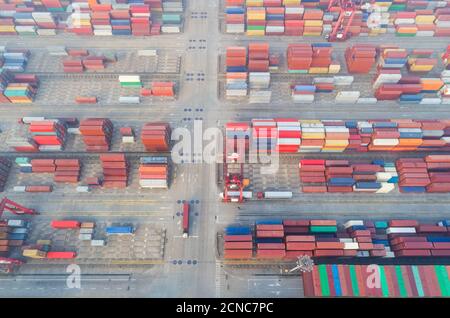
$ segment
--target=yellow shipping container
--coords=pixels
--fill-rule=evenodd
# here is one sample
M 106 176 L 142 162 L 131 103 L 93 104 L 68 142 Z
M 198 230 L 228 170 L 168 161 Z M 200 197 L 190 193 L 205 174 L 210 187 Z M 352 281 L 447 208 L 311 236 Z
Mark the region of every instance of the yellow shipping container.
M 304 23 L 305 27 L 319 27 L 323 26 L 323 21 L 321 20 L 305 20 Z
M 433 69 L 433 65 L 411 65 L 410 67 L 410 71 L 415 72 L 424 72 L 431 71 Z
M 51 245 L 52 241 L 51 243 L 51 240 L 37 240 L 36 244 L 39 245 Z
M 329 68 L 327 67 L 311 67 L 308 72 L 310 74 L 327 74 L 329 72 Z
M 392 4 L 392 2 L 376 2 L 375 1 L 374 6 L 385 7 L 390 7 Z
M 325 142 L 325 147 L 346 147 L 349 143 L 350 142 L 346 139 L 347 140 L 330 140 L 326 139 Z
M 416 24 L 433 24 L 435 20 L 435 17 L 432 15 L 417 15 L 415 19 Z
M 262 7 L 263 5 L 263 0 L 247 0 L 246 2 L 246 6 L 249 7 Z
M 0 32 L 16 32 L 14 26 L 4 26 L 0 25 Z
M 33 258 L 41 259 L 46 257 L 46 252 L 35 249 L 27 249 L 23 250 L 23 256 Z
M 310 132 L 305 132 L 307 133 L 302 133 L 302 139 L 325 139 L 325 135 L 326 134 L 317 132 L 318 133 Z
M 345 151 L 346 148 L 345 147 L 343 148 L 328 147 L 324 147 L 323 149 L 322 147 L 322 151 L 327 152 L 341 152 Z
M 247 16 L 247 20 L 265 20 L 266 18 L 265 14 L 261 14 L 257 13 L 259 14 L 248 14 Z
M 305 32 L 304 31 L 303 36 L 321 36 L 321 33 L 323 32 Z
M 288 6 L 300 6 L 301 2 L 301 0 L 283 0 L 283 5 Z
M 331 64 L 329 67 L 329 73 L 334 74 L 340 73 L 339 72 L 341 68 L 341 65 L 339 64 Z
M 247 30 L 247 35 L 250 36 L 264 36 L 265 34 L 265 30 Z

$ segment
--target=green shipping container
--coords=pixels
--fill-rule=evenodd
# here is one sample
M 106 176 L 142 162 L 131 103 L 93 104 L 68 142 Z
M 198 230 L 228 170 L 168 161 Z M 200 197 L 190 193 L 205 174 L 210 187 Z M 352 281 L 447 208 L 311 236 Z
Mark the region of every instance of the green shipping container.
M 308 74 L 308 70 L 288 70 L 288 73 L 297 74 Z
M 390 6 L 388 11 L 406 11 L 406 4 L 393 4 Z
M 248 25 L 247 28 L 247 30 L 260 30 L 265 31 L 265 26 L 256 26 Z
M 378 221 L 374 222 L 375 229 L 376 228 L 383 229 L 388 227 L 388 223 L 385 221 Z
M 164 14 L 163 13 L 162 18 L 163 23 L 181 23 L 181 16 L 177 14 Z
M 328 233 L 332 233 L 337 232 L 337 227 L 335 226 L 311 226 L 310 229 L 311 232 Z
M 30 158 L 26 157 L 18 157 L 15 159 L 15 163 L 18 164 L 29 164 L 30 162 Z
M 416 35 L 416 33 L 396 33 L 396 36 L 403 37 L 415 37 Z
M 140 82 L 120 82 L 120 85 L 123 87 L 138 87 L 138 88 L 142 87 L 142 83 Z

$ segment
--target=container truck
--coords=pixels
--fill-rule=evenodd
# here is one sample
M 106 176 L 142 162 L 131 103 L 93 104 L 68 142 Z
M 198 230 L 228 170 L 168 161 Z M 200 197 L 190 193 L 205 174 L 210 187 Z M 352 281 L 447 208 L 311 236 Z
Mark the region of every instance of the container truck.
M 189 234 L 189 214 L 190 210 L 189 203 L 185 202 L 187 203 L 183 203 L 183 238 L 188 238 Z

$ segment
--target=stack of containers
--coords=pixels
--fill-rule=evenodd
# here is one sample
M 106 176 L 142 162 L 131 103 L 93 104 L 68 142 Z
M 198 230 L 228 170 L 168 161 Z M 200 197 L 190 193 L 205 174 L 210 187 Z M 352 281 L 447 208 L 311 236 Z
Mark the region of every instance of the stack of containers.
M 133 128 L 129 127 L 121 127 L 120 129 L 120 133 L 122 137 L 122 143 L 134 143 L 135 141 L 135 137 L 134 133 Z
M 90 152 L 103 151 L 109 151 L 111 143 L 113 132 L 113 126 L 112 122 L 108 119 L 104 118 L 88 118 L 80 122 L 79 130 L 82 136 L 84 142 L 86 146 L 86 151 Z
M 169 172 L 168 159 L 167 157 L 140 157 L 139 176 L 139 184 L 141 188 L 160 189 L 167 189 L 168 187 Z
M 67 59 L 64 59 L 63 62 L 63 69 L 64 73 L 82 73 L 84 70 L 84 66 L 82 60 L 79 58 L 71 58 Z
M 175 83 L 173 82 L 153 82 L 151 83 L 152 89 L 151 87 L 153 96 L 166 97 L 174 97 L 175 95 L 175 89 L 174 91 Z
M 142 87 L 142 83 L 139 75 L 120 75 L 119 78 L 120 86 L 124 88 L 140 88 Z
M 309 232 L 317 236 L 315 239 L 315 247 L 313 251 L 313 256 L 316 257 L 343 256 L 344 256 L 344 244 L 336 240 L 327 238 L 329 237 L 333 237 L 337 231 L 337 222 L 334 220 L 309 220 Z
M 350 130 L 345 125 L 344 121 L 323 121 L 325 126 L 325 142 L 321 152 L 343 152 L 347 148 L 349 144 L 350 134 Z
M 434 13 L 436 17 L 435 24 L 435 31 L 434 36 L 449 36 L 450 34 L 450 9 L 448 8 L 439 8 Z
M 0 75 L 0 103 L 10 103 L 10 101 L 4 94 L 4 92 L 9 82 L 14 80 L 14 74 L 11 72 L 7 70 L 1 70 Z
M 345 58 L 347 66 L 347 71 L 351 74 L 365 74 L 369 73 L 375 63 L 377 54 L 375 46 L 371 45 L 358 44 L 347 48 L 345 52 Z
M 368 149 L 371 151 L 393 151 L 394 148 L 399 145 L 400 132 L 398 130 L 398 124 L 395 122 L 374 122 L 372 125 L 373 128 L 372 139 Z
M 332 48 L 331 43 L 317 43 L 313 44 L 289 44 L 287 49 L 288 65 L 288 73 L 315 74 L 337 74 L 340 70 L 340 63 L 332 60 Z
M 247 96 L 248 85 L 247 82 L 248 75 L 247 70 L 247 49 L 244 47 L 228 47 L 226 53 L 226 98 L 240 97 Z
M 2 244 L 0 247 L 0 251 L 6 252 L 14 247 L 21 247 L 24 243 L 28 236 L 29 230 L 29 222 L 22 220 L 9 220 L 6 222 L 1 222 L 4 226 L 0 226 L 0 238 L 2 238 L 5 245 Z
M 325 140 L 325 131 L 324 124 L 319 120 L 300 120 L 302 135 L 301 146 L 300 144 L 299 152 L 320 152 L 323 147 Z
M 169 152 L 170 148 L 171 129 L 169 123 L 159 122 L 151 122 L 144 125 L 141 132 L 141 140 L 147 152 Z
M 0 156 L 0 192 L 3 192 L 5 188 L 8 178 L 9 173 L 11 166 L 11 161 L 5 158 L 1 158 Z
M 418 36 L 428 36 L 426 37 L 434 36 L 435 32 L 435 26 L 434 22 L 436 18 L 432 9 L 430 10 L 416 10 L 415 24 L 417 25 L 418 30 L 416 34 Z
M 265 6 L 267 6 L 266 11 L 266 16 L 267 22 L 266 24 L 265 35 L 273 35 L 277 36 L 285 34 L 285 25 L 284 21 L 285 17 L 285 8 L 279 6 L 280 0 L 266 0 Z
M 91 14 L 88 10 L 87 12 L 84 10 L 89 8 L 89 3 L 73 3 L 72 5 L 75 10 L 68 18 L 66 22 L 67 26 L 67 31 L 74 33 L 78 35 L 94 35 L 93 30 L 91 22 Z
M 0 35 L 17 35 L 17 33 L 14 26 L 14 21 L 13 17 L 0 17 Z M 10 12 L 14 13 L 15 5 L 13 4 L 6 4 L 8 5 L 3 4 L 2 6 L 1 4 L 1 10 L 6 10 L 10 9 L 14 10 Z
M 416 36 L 418 29 L 415 23 L 416 13 L 417 12 L 397 12 L 395 15 L 394 21 L 393 22 L 395 26 L 396 34 L 397 36 L 408 37 Z
M 3 63 L 2 68 L 14 72 L 24 72 L 31 54 L 32 53 L 28 50 L 24 50 L 12 51 L 8 50 L 7 52 L 3 52 L 0 56 L 0 59 Z
M 85 58 L 84 58 L 82 62 L 84 67 L 87 69 L 85 70 L 101 70 L 105 69 L 105 57 L 103 56 L 89 56 Z
M 267 120 L 253 119 L 252 122 L 252 149 L 257 151 L 259 153 L 264 153 L 269 154 L 276 150 L 277 140 L 277 126 L 275 120 Z
M 429 192 L 443 192 L 447 193 L 450 192 L 450 156 L 446 155 L 429 155 L 425 157 L 425 161 L 427 166 L 427 170 L 430 178 L 431 183 L 427 186 L 426 191 Z
M 123 153 L 118 153 L 116 154 L 101 154 L 100 159 L 102 164 L 103 174 L 103 187 L 108 188 L 126 188 L 128 179 L 128 163 Z
M 33 102 L 37 92 L 37 87 L 35 87 L 31 84 L 27 83 L 9 83 L 3 93 L 4 96 L 8 98 L 11 103 L 31 103 Z
M 346 121 L 332 120 L 299 120 L 301 127 L 301 133 L 299 152 L 351 152 L 355 151 L 359 152 L 376 151 L 449 151 L 450 147 L 450 125 L 447 121 L 431 120 L 420 121 L 409 119 L 399 119 L 395 120 Z M 275 130 L 284 125 L 295 125 L 290 123 L 283 123 L 282 119 L 279 127 L 277 123 L 278 120 L 269 119 L 267 120 L 258 120 L 257 123 L 264 122 L 271 125 Z M 241 125 L 248 127 L 248 124 L 242 123 L 235 123 Z M 253 136 L 255 142 L 258 138 L 254 134 Z
M 243 7 L 244 0 L 227 0 L 226 5 L 226 33 L 245 33 L 245 10 Z
M 351 164 L 346 160 L 331 160 L 309 159 L 300 160 L 299 166 L 300 172 L 300 181 L 307 184 L 302 186 L 302 191 L 309 193 L 332 192 L 357 192 L 388 193 L 393 190 L 398 180 L 398 176 L 393 163 L 377 160 L 370 163 L 357 163 Z
M 418 72 L 422 73 L 429 72 L 437 65 L 437 58 L 432 58 L 433 52 L 434 54 L 433 50 L 423 50 L 415 49 L 409 54 L 407 63 L 409 72 Z
M 226 137 L 225 146 L 225 152 L 228 157 L 234 153 L 239 153 L 241 158 L 245 158 L 245 155 L 249 150 L 251 131 L 250 125 L 247 123 L 227 123 L 225 127 L 225 139 Z
M 325 173 L 326 166 L 325 165 L 325 160 L 317 159 L 304 159 L 299 162 L 299 171 L 300 181 L 305 185 L 302 185 L 302 192 L 307 193 L 322 193 L 327 192 Z
M 224 243 L 224 259 L 251 259 L 253 256 L 253 242 L 252 235 L 250 227 L 238 226 L 230 226 L 225 228 Z
M 389 47 L 382 46 L 379 48 L 380 52 L 380 57 L 377 70 L 377 73 L 374 79 L 373 87 L 376 89 L 375 96 L 378 100 L 394 100 L 400 98 L 405 89 L 406 90 L 413 93 L 417 92 L 417 87 L 414 86 L 409 89 L 408 88 L 404 89 L 401 84 L 397 84 L 402 79 L 401 70 L 406 64 L 408 60 L 408 53 L 406 49 L 401 49 L 397 47 L 387 46 Z M 413 84 L 404 84 L 407 85 L 415 85 Z
M 271 97 L 271 91 L 267 90 L 270 85 L 270 73 L 269 68 L 270 64 L 269 57 L 269 45 L 266 43 L 250 43 L 248 49 L 249 55 L 247 68 L 249 73 L 250 99 L 250 103 L 270 103 Z
M 350 220 L 339 226 L 336 220 L 271 219 L 267 220 L 256 221 L 256 229 L 254 236 L 257 249 L 257 257 L 267 259 L 286 259 L 293 260 L 304 255 L 316 258 L 329 257 L 374 258 L 389 258 L 409 256 L 419 256 L 448 257 L 450 253 L 450 234 L 449 229 L 450 221 L 446 220 L 433 224 L 421 224 L 415 220 L 396 220 L 384 221 Z M 238 227 L 238 229 L 226 230 L 224 242 L 232 242 L 228 235 L 241 235 L 233 240 L 250 242 L 252 238 L 250 229 Z M 240 259 L 239 254 L 235 257 L 230 255 L 226 258 Z M 410 244 L 410 242 L 422 242 L 419 244 Z M 232 249 L 229 244 L 226 249 Z M 244 247 L 235 246 L 236 249 Z
M 163 13 L 162 18 L 162 22 L 163 24 L 161 28 L 161 32 L 164 33 L 180 33 L 181 31 L 181 24 L 182 20 L 181 15 L 176 13 L 172 13 L 168 14 L 169 13 Z
M 56 182 L 73 183 L 77 183 L 80 178 L 81 168 L 81 164 L 79 159 L 56 159 L 55 164 L 56 170 L 55 168 L 54 181 Z
M 112 34 L 115 35 L 128 35 L 126 36 L 132 35 L 131 28 L 130 12 L 128 8 L 126 9 L 118 9 L 120 8 L 114 9 L 110 11 L 112 30 Z
M 38 26 L 37 33 L 40 35 L 56 35 L 57 23 L 56 25 L 55 19 L 51 12 L 32 12 L 32 16 L 35 21 L 37 26 Z
M 301 141 L 302 134 L 301 131 L 301 126 L 298 120 L 294 119 L 276 119 L 277 125 L 277 140 L 276 151 L 282 153 L 294 153 L 298 152 Z
M 436 120 L 425 120 L 421 122 L 421 126 L 423 137 L 422 144 L 416 149 L 419 151 L 449 151 L 448 143 L 449 129 L 449 123 L 445 120 L 440 121 Z
M 147 5 L 138 4 L 140 5 L 130 5 L 132 36 L 147 36 L 151 35 L 151 14 L 150 7 Z
M 247 26 L 247 30 L 246 34 L 249 36 L 265 36 L 266 20 L 266 11 L 265 7 L 260 6 L 256 7 L 251 7 L 247 6 L 247 13 L 246 18 Z M 262 1 L 260 1 L 260 2 L 262 6 Z
M 318 9 L 311 9 L 307 8 L 304 12 L 303 17 L 304 23 L 304 27 L 303 36 L 321 36 L 323 31 L 323 23 L 324 13 L 322 10 Z
M 113 36 L 112 30 L 111 19 L 110 15 L 111 5 L 104 4 L 102 5 L 96 5 L 91 7 L 92 12 L 91 15 L 91 21 L 93 28 L 93 34 L 100 36 Z
M 426 188 L 431 182 L 427 169 L 427 164 L 423 158 L 402 158 L 397 160 L 396 165 L 397 170 L 399 174 L 399 188 L 402 193 L 422 193 L 426 191 Z
M 66 1 L 61 2 L 60 0 L 42 0 L 42 5 L 44 5 L 46 9 L 50 12 L 64 12 L 68 4 Z
M 256 239 L 257 247 L 256 254 L 257 258 L 262 259 L 282 259 L 286 257 L 286 248 L 283 239 L 285 235 L 282 220 L 267 220 L 263 221 L 256 221 Z
M 60 151 L 64 149 L 64 145 L 67 139 L 67 125 L 63 122 L 59 120 L 45 120 L 41 121 L 32 121 L 29 126 L 29 131 L 34 141 L 38 146 L 40 151 Z
M 294 103 L 310 103 L 314 102 L 315 97 L 315 93 L 317 89 L 316 85 L 292 85 L 291 94 L 292 99 Z

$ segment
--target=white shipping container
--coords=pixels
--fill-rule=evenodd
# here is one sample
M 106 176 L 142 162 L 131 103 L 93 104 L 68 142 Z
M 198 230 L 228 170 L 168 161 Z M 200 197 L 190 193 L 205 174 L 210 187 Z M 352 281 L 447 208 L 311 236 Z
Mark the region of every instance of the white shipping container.
M 399 233 L 403 234 L 408 233 L 416 233 L 416 229 L 413 227 L 389 227 L 386 229 L 386 233 L 389 234 Z
M 105 246 L 106 244 L 105 240 L 91 240 L 91 246 L 97 246 L 95 247 L 101 246 Z
M 349 243 L 345 242 L 344 245 L 344 250 L 355 250 L 359 249 L 359 244 L 355 242 L 351 243 Z
M 119 103 L 128 104 L 139 104 L 140 102 L 140 97 L 138 96 L 120 96 L 119 99 Z
M 344 225 L 345 228 L 348 228 L 352 226 L 362 226 L 364 225 L 364 221 L 362 220 L 350 220 L 344 223 Z

